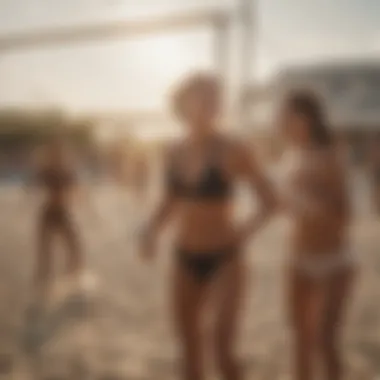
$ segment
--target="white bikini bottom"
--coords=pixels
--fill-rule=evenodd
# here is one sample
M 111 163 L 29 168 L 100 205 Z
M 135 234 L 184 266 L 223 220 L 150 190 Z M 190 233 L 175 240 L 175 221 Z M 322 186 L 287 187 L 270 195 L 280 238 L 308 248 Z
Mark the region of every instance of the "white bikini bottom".
M 324 255 L 316 256 L 318 255 L 307 255 L 300 257 L 294 258 L 291 264 L 293 268 L 294 268 L 301 273 L 309 277 L 318 279 L 328 277 L 335 274 L 340 271 L 354 267 L 356 263 L 356 259 L 352 252 L 345 250 L 340 253 L 336 253 Z

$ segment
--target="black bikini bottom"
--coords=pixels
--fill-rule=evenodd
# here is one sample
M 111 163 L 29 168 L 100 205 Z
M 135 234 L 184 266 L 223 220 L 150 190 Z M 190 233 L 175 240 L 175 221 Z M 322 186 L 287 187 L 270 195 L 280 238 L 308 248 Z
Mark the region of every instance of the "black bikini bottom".
M 179 263 L 181 265 L 200 283 L 208 282 L 216 274 L 223 264 L 225 264 L 236 252 L 236 247 L 226 247 L 226 248 L 210 251 L 194 251 L 181 248 L 177 248 L 176 252 Z

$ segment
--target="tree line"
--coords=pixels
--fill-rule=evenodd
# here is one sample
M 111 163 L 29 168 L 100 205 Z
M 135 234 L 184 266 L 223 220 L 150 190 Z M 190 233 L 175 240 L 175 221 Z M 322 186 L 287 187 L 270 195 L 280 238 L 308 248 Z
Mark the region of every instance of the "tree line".
M 26 173 L 30 172 L 35 151 L 55 137 L 62 137 L 74 148 L 82 162 L 86 165 L 92 166 L 96 158 L 96 148 L 94 139 L 93 128 L 95 121 L 88 118 L 72 117 L 59 110 L 54 109 L 38 110 L 31 110 L 15 108 L 6 108 L 0 109 L 0 179 L 22 176 Z
M 72 143 L 83 149 L 93 145 L 93 135 L 92 131 L 93 121 L 88 119 L 80 118 L 72 118 L 57 110 L 27 110 L 11 108 L 0 109 L 0 151 L 3 152 L 15 153 L 21 150 L 29 150 L 48 141 L 53 137 L 59 135 L 67 139 Z

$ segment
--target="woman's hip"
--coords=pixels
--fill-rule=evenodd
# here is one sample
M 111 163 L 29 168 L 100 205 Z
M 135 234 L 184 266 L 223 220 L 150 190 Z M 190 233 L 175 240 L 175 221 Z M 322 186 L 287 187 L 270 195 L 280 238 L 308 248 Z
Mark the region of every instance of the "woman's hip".
M 293 276 L 303 277 L 315 281 L 323 281 L 339 275 L 355 271 L 357 264 L 357 259 L 355 253 L 351 250 L 347 248 L 334 251 L 320 253 L 310 252 L 294 253 L 288 262 L 288 268 Z

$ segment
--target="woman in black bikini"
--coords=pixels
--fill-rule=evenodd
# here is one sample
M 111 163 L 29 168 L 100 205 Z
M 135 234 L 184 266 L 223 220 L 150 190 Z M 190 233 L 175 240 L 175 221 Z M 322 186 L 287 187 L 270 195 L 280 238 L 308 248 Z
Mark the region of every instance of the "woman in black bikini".
M 54 236 L 58 234 L 64 239 L 68 249 L 68 274 L 73 276 L 73 280 L 77 278 L 83 266 L 83 259 L 76 227 L 74 224 L 70 210 L 70 204 L 72 193 L 76 184 L 76 179 L 72 169 L 67 161 L 67 153 L 66 148 L 63 142 L 57 139 L 50 143 L 47 147 L 45 164 L 38 170 L 35 183 L 44 190 L 45 200 L 41 208 L 41 212 L 39 216 L 38 231 L 38 243 L 37 264 L 36 268 L 35 279 L 37 290 L 45 290 L 48 281 L 50 276 L 52 256 L 52 241 Z
M 166 224 L 175 216 L 178 223 L 174 269 L 172 283 L 174 322 L 179 337 L 182 343 L 184 366 L 184 380 L 204 380 L 204 348 L 202 340 L 202 326 L 205 308 L 212 293 L 213 303 L 216 307 L 215 337 L 214 346 L 217 364 L 225 380 L 241 380 L 243 375 L 234 355 L 236 333 L 244 286 L 245 264 L 243 248 L 249 238 L 262 227 L 274 210 L 275 199 L 270 186 L 253 156 L 243 144 L 232 140 L 218 130 L 218 119 L 222 106 L 222 93 L 221 84 L 217 78 L 212 75 L 199 73 L 185 80 L 175 94 L 173 103 L 176 112 L 187 128 L 187 137 L 171 149 L 168 155 L 166 165 L 167 172 L 165 196 L 145 231 L 142 247 L 142 253 L 146 259 L 154 255 L 157 236 Z M 254 191 L 258 193 L 260 204 L 259 212 L 243 225 L 237 227 L 233 217 L 233 191 L 236 184 L 241 181 L 247 181 Z

